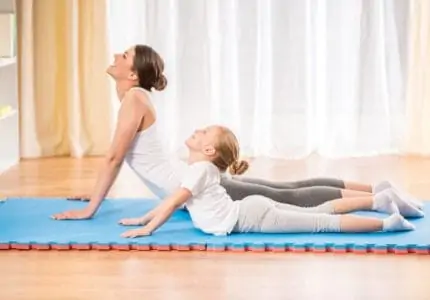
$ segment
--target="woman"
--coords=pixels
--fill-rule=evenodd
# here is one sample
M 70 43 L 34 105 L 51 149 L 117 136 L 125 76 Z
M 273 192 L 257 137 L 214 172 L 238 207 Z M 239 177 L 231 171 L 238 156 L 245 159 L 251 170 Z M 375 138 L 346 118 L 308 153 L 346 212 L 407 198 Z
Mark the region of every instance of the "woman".
M 169 194 L 173 193 L 180 184 L 180 180 L 187 167 L 185 163 L 170 157 L 163 151 L 162 144 L 157 135 L 156 113 L 150 97 L 152 89 L 161 91 L 167 86 L 167 80 L 163 73 L 164 69 L 164 62 L 157 52 L 147 45 L 137 45 L 130 48 L 122 54 L 115 55 L 114 64 L 108 67 L 107 72 L 115 81 L 118 98 L 121 102 L 116 129 L 112 143 L 102 166 L 95 186 L 86 208 L 78 210 L 65 211 L 54 215 L 54 219 L 84 219 L 91 218 L 95 213 L 111 187 L 120 169 L 124 160 L 137 175 L 158 197 L 162 198 Z M 372 186 L 332 179 L 317 179 L 290 184 L 266 182 L 254 179 L 240 178 L 229 178 L 224 176 L 221 183 L 233 200 L 240 200 L 249 195 L 263 195 L 275 201 L 302 206 L 316 206 L 334 199 L 364 196 L 386 188 L 389 184 L 382 183 L 373 187 Z M 416 202 L 417 207 L 422 204 Z M 420 210 L 416 214 L 423 214 Z

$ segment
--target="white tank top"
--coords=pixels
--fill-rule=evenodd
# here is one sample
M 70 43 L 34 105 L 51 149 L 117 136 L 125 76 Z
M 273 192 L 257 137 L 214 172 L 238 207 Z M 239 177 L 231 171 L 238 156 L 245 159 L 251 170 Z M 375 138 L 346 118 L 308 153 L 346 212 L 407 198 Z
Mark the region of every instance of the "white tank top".
M 187 164 L 178 158 L 168 156 L 163 148 L 162 143 L 158 134 L 156 121 L 150 127 L 137 133 L 131 146 L 125 156 L 125 160 L 128 165 L 156 196 L 163 198 L 167 196 L 179 188 L 182 176 Z M 139 90 L 143 91 L 151 101 L 149 93 L 144 90 L 139 88 Z

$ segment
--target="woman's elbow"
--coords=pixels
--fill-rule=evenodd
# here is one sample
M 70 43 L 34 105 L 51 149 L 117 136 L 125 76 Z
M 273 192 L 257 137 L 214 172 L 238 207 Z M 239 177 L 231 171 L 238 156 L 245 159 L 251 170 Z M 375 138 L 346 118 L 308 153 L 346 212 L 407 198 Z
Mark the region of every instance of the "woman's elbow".
M 109 165 L 116 167 L 118 167 L 122 165 L 124 158 L 118 155 L 107 155 L 106 158 L 106 163 Z

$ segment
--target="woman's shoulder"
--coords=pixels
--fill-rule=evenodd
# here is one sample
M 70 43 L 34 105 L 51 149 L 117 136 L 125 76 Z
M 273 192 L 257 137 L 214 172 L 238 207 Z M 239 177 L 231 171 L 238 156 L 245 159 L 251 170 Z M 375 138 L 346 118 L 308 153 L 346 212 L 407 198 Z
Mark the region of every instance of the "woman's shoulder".
M 143 89 L 139 87 L 134 87 L 129 90 L 128 90 L 124 96 L 121 106 L 126 105 L 130 105 L 130 104 L 136 108 L 137 109 L 141 109 L 148 110 L 154 113 L 155 115 L 155 110 L 153 106 L 151 97 L 149 93 Z
M 140 87 L 132 87 L 132 88 L 128 90 L 124 96 L 124 99 L 129 99 L 144 100 L 143 102 L 147 103 L 148 101 L 150 104 L 151 100 L 151 96 L 149 92 Z

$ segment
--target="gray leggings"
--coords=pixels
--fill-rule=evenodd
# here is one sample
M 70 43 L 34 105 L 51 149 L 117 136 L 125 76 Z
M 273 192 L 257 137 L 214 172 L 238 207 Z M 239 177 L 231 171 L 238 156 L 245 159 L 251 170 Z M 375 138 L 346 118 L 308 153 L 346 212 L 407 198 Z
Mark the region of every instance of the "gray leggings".
M 241 200 L 248 196 L 255 195 L 261 195 L 269 198 L 277 202 L 290 204 L 302 207 L 310 207 L 319 205 L 331 200 L 337 199 L 342 197 L 341 190 L 345 188 L 345 183 L 341 180 L 329 178 L 318 178 L 293 182 L 275 182 L 259 179 L 250 178 L 239 176 L 230 179 L 223 175 L 221 178 L 221 184 L 233 200 Z
M 232 232 L 246 233 L 244 232 L 259 233 L 297 233 L 301 232 L 305 233 L 322 232 L 337 232 L 341 231 L 340 220 L 340 215 L 334 215 L 332 203 L 328 202 L 316 207 L 307 208 L 299 207 L 273 201 L 266 197 L 259 195 L 254 195 L 245 198 L 239 202 L 239 218 Z

